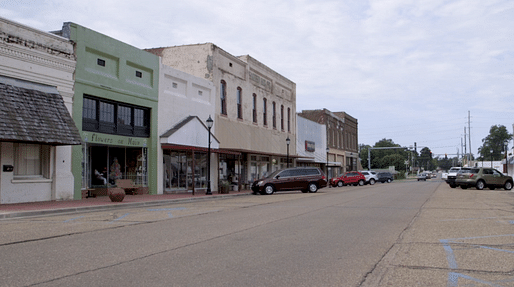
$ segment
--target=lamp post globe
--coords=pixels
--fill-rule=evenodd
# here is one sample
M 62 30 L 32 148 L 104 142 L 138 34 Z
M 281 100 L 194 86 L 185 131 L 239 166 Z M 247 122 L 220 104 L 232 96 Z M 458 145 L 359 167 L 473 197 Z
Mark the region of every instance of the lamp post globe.
M 210 174 L 210 170 L 211 166 L 210 162 L 211 154 L 211 129 L 213 125 L 213 121 L 210 115 L 206 121 L 207 126 L 208 130 L 208 148 L 207 167 L 207 188 L 206 195 L 212 195 L 211 189 Z

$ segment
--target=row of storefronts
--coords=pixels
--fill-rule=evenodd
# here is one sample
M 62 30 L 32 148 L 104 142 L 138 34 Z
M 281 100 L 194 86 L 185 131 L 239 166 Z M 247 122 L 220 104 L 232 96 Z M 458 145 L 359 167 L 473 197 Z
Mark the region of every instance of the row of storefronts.
M 28 120 L 33 114 L 22 120 L 18 109 L 13 108 L 10 114 L 0 109 L 1 120 L 14 119 L 8 129 L 0 127 L 0 203 L 53 200 L 79 199 L 89 194 L 103 195 L 121 179 L 129 180 L 138 187 L 138 192 L 154 194 L 181 192 L 205 192 L 209 189 L 215 192 L 225 189 L 240 190 L 248 187 L 253 181 L 274 171 L 288 166 L 305 165 L 343 169 L 345 158 L 328 161 L 326 149 L 328 137 L 319 126 L 309 127 L 314 133 L 304 133 L 304 125 L 298 127 L 296 112 L 296 84 L 249 56 L 233 56 L 211 43 L 196 45 L 142 50 L 74 23 L 64 23 L 61 31 L 46 33 L 0 17 L 3 39 L 0 57 L 0 77 L 5 77 L 4 89 L 0 91 L 0 101 L 7 102 L 13 99 L 12 87 L 24 86 L 27 98 L 17 97 L 26 105 L 33 104 L 35 111 L 40 104 L 30 102 L 36 93 L 45 102 L 50 95 L 59 100 L 57 105 L 61 113 L 53 112 L 50 122 L 45 122 L 45 111 L 38 114 L 40 126 Z M 189 59 L 215 59 L 210 62 L 193 61 Z M 24 67 L 25 71 L 13 70 L 13 66 Z

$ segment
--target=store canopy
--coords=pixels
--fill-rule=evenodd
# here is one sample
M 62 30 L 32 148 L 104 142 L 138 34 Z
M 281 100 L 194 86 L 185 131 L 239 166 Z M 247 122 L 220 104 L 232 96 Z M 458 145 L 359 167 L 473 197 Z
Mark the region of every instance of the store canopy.
M 0 141 L 23 142 L 28 142 L 53 145 L 77 145 L 82 144 L 80 134 L 63 101 L 62 97 L 55 87 L 48 86 L 16 79 L 4 77 L 0 76 Z
M 188 146 L 202 148 L 208 148 L 209 131 L 206 125 L 201 121 L 199 117 L 195 116 L 189 116 L 177 123 L 170 129 L 160 136 L 160 141 L 161 145 L 165 145 L 169 144 L 183 146 Z M 211 132 L 211 149 L 219 149 L 219 142 Z

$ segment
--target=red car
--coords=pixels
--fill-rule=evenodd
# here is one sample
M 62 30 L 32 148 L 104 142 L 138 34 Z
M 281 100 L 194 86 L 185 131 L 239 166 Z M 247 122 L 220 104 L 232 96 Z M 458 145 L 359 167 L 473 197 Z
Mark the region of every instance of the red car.
M 332 178 L 329 183 L 334 187 L 338 186 L 341 187 L 344 185 L 360 185 L 360 186 L 364 185 L 366 180 L 364 175 L 359 172 L 355 171 L 350 171 L 343 174 L 336 178 Z

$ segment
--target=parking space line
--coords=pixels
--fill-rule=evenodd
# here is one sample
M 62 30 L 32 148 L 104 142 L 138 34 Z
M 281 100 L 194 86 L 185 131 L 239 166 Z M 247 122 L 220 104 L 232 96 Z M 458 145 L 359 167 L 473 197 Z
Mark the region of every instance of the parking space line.
M 129 215 L 131 213 L 127 213 L 109 222 L 110 223 L 112 223 L 122 219 Z
M 446 253 L 448 264 L 450 269 L 458 269 L 458 265 L 451 244 L 464 244 L 463 240 L 468 240 L 488 238 L 501 237 L 510 237 L 514 236 L 514 234 L 506 234 L 504 235 L 498 235 L 484 236 L 470 237 L 447 239 L 443 239 L 439 240 L 443 245 L 443 247 Z M 449 272 L 448 277 L 447 286 L 455 287 L 459 286 L 458 279 L 461 278 L 490 286 L 501 286 L 491 282 L 489 282 L 475 278 L 470 276 L 455 272 Z M 514 251 L 495 248 L 487 246 L 477 244 L 473 244 L 474 248 L 475 247 L 492 250 L 501 252 L 514 253 Z
M 79 219 L 84 217 L 85 216 L 80 216 L 75 218 L 69 219 L 64 221 L 64 223 L 66 223 Z

